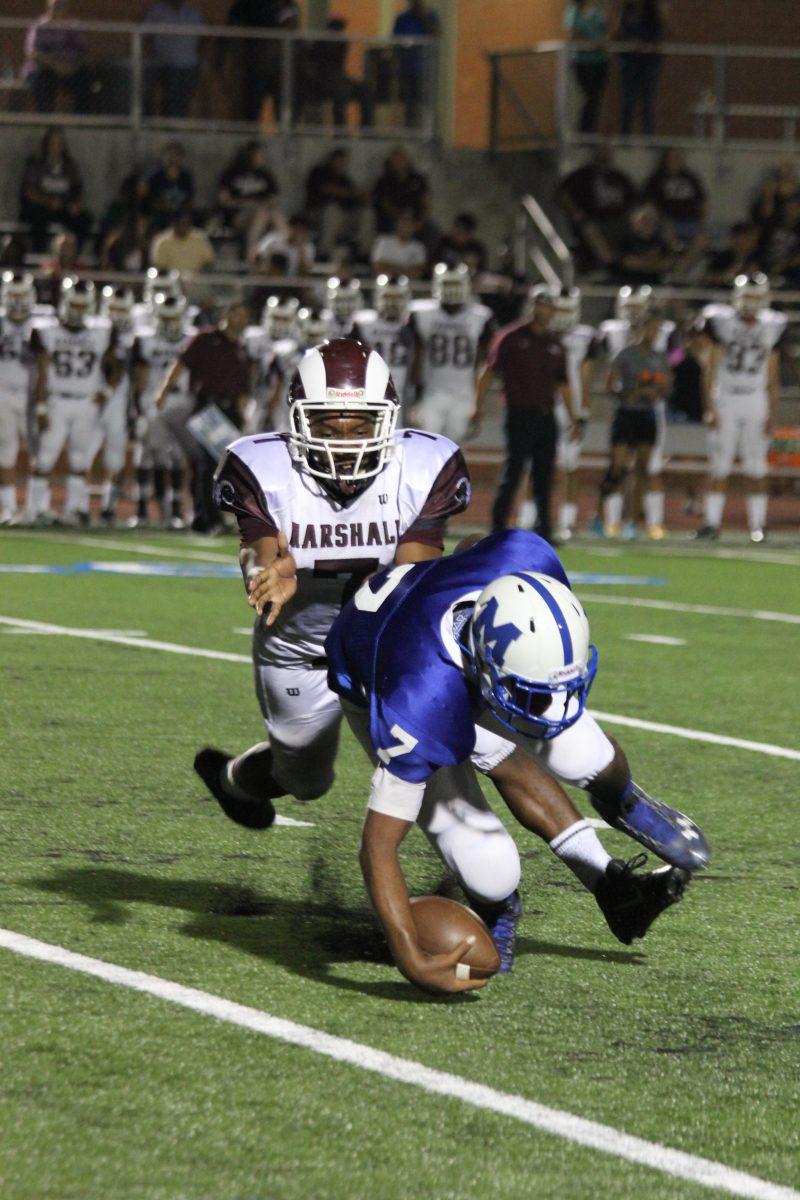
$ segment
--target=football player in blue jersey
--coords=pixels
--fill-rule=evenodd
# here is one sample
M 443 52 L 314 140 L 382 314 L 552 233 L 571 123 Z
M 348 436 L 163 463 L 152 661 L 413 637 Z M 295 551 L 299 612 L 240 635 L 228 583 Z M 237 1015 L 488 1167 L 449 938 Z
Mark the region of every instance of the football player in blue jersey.
M 633 781 L 623 749 L 600 729 L 584 706 L 597 669 L 597 649 L 590 644 L 588 620 L 552 547 L 533 533 L 509 531 L 492 535 L 462 553 L 433 562 L 391 566 L 363 584 L 336 621 L 326 641 L 330 687 L 340 695 L 352 729 L 375 763 L 360 856 L 366 884 L 398 967 L 411 981 L 432 992 L 451 992 L 482 985 L 455 956 L 426 956 L 419 948 L 397 851 L 412 822 L 427 828 L 421 816 L 427 785 L 439 769 L 469 762 L 489 776 L 520 823 L 540 836 L 594 895 L 613 933 L 626 944 L 644 935 L 658 915 L 681 897 L 692 872 L 705 866 L 710 854 L 704 835 L 689 818 L 650 796 Z M 602 817 L 670 864 L 650 872 L 641 871 L 642 854 L 627 863 L 610 857 L 560 785 L 584 787 Z M 492 880 L 482 880 L 477 859 L 475 871 L 455 870 L 472 906 L 485 914 Z M 454 805 L 456 824 L 471 825 L 480 817 L 461 796 Z M 516 923 L 520 907 L 517 893 L 495 908 Z M 445 863 L 455 866 L 444 844 L 431 839 Z

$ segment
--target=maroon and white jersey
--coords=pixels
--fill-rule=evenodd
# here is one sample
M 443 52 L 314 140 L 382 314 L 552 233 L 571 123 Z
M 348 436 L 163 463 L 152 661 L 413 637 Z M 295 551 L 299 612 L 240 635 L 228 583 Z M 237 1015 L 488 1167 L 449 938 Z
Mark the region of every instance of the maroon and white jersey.
M 476 369 L 480 347 L 491 331 L 493 315 L 489 308 L 477 302 L 471 302 L 452 312 L 448 311 L 437 300 L 418 300 L 411 305 L 411 322 L 419 340 L 424 392 L 450 395 L 472 403 Z
M 48 306 L 36 306 L 29 317 L 21 322 L 13 321 L 0 307 L 0 395 L 27 396 L 31 363 L 31 355 L 29 349 L 29 341 L 34 321 L 40 318 L 52 316 L 53 310 Z
M 298 568 L 298 590 L 269 630 L 260 619 L 256 624 L 254 646 L 255 660 L 274 665 L 309 664 L 324 657 L 324 641 L 343 603 L 352 595 L 365 577 L 393 561 L 400 543 L 419 542 L 442 548 L 447 518 L 466 509 L 470 498 L 469 474 L 460 449 L 447 438 L 414 430 L 399 430 L 394 437 L 394 451 L 385 466 L 364 491 L 346 501 L 335 499 L 316 478 L 292 457 L 286 436 L 271 434 L 239 439 L 229 447 L 215 477 L 214 500 L 219 509 L 236 514 L 243 544 L 285 533 Z
M 383 318 L 374 310 L 367 309 L 356 312 L 353 322 L 353 336 L 379 353 L 389 367 L 398 397 L 404 396 L 413 343 L 413 337 L 410 324 L 407 318 L 399 321 L 390 321 Z
M 76 329 L 69 328 L 56 318 L 43 318 L 33 322 L 30 337 L 31 352 L 35 355 L 43 352 L 48 356 L 47 379 L 47 396 L 75 400 L 92 399 L 105 384 L 105 357 L 108 350 L 116 348 L 117 335 L 110 321 L 103 316 L 89 316 L 81 327 Z

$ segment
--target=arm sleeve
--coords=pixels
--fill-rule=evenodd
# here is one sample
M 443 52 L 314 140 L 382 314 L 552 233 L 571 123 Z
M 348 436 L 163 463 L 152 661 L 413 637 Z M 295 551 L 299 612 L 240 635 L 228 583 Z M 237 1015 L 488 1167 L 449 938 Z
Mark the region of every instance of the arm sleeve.
M 469 472 L 461 451 L 457 449 L 441 469 L 433 484 L 422 508 L 414 522 L 400 537 L 399 543 L 420 542 L 443 550 L 445 533 L 448 518 L 465 510 L 471 500 L 471 488 Z
M 263 537 L 276 537 L 278 532 L 277 524 L 269 511 L 264 493 L 250 468 L 232 451 L 228 449 L 215 475 L 213 494 L 214 503 L 220 510 L 233 513 L 237 520 L 242 542 L 251 543 Z

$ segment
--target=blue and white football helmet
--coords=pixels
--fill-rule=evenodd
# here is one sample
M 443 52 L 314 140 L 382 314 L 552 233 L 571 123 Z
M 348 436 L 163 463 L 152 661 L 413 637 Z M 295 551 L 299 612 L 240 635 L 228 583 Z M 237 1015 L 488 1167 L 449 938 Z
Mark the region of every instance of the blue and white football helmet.
M 589 624 L 582 605 L 567 586 L 546 574 L 522 571 L 493 580 L 478 597 L 467 630 L 467 644 L 463 646 L 473 664 L 481 695 L 497 719 L 510 730 L 538 739 L 551 739 L 573 725 L 582 714 L 598 666 L 597 648 L 589 643 Z

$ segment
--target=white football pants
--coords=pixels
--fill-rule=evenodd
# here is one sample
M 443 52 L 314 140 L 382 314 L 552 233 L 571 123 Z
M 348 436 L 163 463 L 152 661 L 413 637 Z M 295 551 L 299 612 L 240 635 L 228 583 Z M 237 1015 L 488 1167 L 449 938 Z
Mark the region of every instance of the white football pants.
M 27 441 L 27 398 L 24 392 L 20 393 L 0 390 L 0 468 L 10 469 L 15 466 L 21 445 Z
M 47 411 L 49 422 L 48 428 L 40 435 L 36 455 L 36 473 L 46 475 L 51 472 L 66 444 L 71 474 L 82 474 L 89 470 L 96 447 L 99 413 L 98 407 L 93 397 L 77 399 L 57 396 L 51 396 L 48 402 Z
M 468 428 L 471 409 L 471 402 L 465 403 L 464 398 L 443 392 L 426 392 L 419 403 L 414 408 L 414 419 L 421 430 L 446 436 L 457 444 L 462 444 Z

